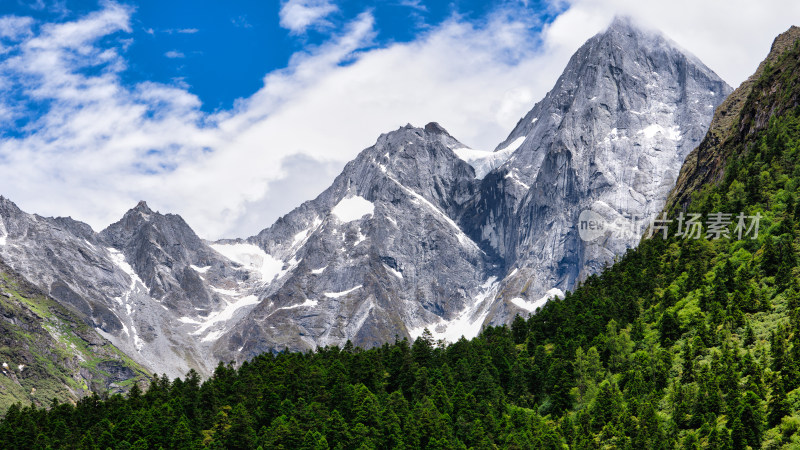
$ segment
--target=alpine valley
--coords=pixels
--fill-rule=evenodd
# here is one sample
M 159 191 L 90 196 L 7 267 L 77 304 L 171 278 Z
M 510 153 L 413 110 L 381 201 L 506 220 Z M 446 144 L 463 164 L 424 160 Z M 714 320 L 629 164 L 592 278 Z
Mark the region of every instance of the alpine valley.
M 475 338 L 486 326 L 510 323 L 517 314 L 525 317 L 606 268 L 639 243 L 645 223 L 662 211 L 688 154 L 703 143 L 716 109 L 733 90 L 711 70 L 659 32 L 639 28 L 626 19 L 618 18 L 604 31 L 588 40 L 572 57 L 551 91 L 532 107 L 494 151 L 471 149 L 434 122 L 419 128 L 409 125 L 379 136 L 377 142 L 348 163 L 330 187 L 252 237 L 211 242 L 198 237 L 180 216 L 155 212 L 143 201 L 101 232 L 70 218 L 47 218 L 21 211 L 10 199 L 0 198 L 0 271 L 13 292 L 0 285 L 1 322 L 28 331 L 0 347 L 0 359 L 19 369 L 5 390 L 14 391 L 13 399 L 42 405 L 43 398 L 27 391 L 37 386 L 22 381 L 29 372 L 52 384 L 54 373 L 68 374 L 73 388 L 47 394 L 62 399 L 78 397 L 91 390 L 124 390 L 146 371 L 179 378 L 192 369 L 204 377 L 211 374 L 219 361 L 242 363 L 263 354 L 352 344 L 366 349 L 421 335 L 427 329 L 435 339 Z M 613 225 L 600 239 L 581 241 L 576 225 L 583 210 L 592 210 Z M 33 342 L 62 342 L 59 357 L 32 350 Z M 628 217 L 639 223 L 627 230 Z M 693 159 L 709 164 L 702 153 Z M 680 185 L 693 182 L 687 173 Z

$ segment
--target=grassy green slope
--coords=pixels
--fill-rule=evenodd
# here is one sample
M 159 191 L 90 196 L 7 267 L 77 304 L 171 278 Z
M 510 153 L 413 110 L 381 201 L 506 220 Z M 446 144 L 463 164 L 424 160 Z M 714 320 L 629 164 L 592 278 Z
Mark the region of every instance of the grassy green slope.
M 146 372 L 72 313 L 16 274 L 7 266 L 0 261 L 0 366 L 0 414 L 14 403 L 48 405 L 54 397 L 60 401 L 73 401 L 92 392 L 102 393 L 127 391 L 131 384 L 146 379 Z

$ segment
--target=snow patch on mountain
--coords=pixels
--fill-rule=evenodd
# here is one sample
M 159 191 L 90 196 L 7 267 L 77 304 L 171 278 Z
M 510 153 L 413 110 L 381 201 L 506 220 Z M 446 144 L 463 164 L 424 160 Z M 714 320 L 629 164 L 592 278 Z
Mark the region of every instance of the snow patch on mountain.
M 135 287 L 137 282 L 143 285 L 145 285 L 127 261 L 124 255 L 119 251 L 109 246 L 107 249 L 110 255 L 111 261 L 118 267 L 127 275 L 128 275 L 131 281 L 130 289 L 131 293 Z
M 362 285 L 359 285 L 345 291 L 339 292 L 330 292 L 324 293 L 325 296 L 331 298 L 339 298 L 345 296 L 350 293 L 362 287 Z
M 345 223 L 361 219 L 365 215 L 374 215 L 374 204 L 360 196 L 355 196 L 344 198 L 337 203 L 331 211 L 339 220 Z
M 489 308 L 497 293 L 498 283 L 497 277 L 491 276 L 481 287 L 481 292 L 473 298 L 473 302 L 464 309 L 452 320 L 441 319 L 437 322 L 409 329 L 409 335 L 414 339 L 420 336 L 427 327 L 435 339 L 443 339 L 450 343 L 458 341 L 462 336 L 467 339 L 475 338 L 481 331 L 483 324 L 489 313 Z
M 505 176 L 506 179 L 510 179 L 522 187 L 527 191 L 530 187 L 530 186 L 522 181 L 516 173 L 514 169 L 511 169 Z
M 310 227 L 295 234 L 293 238 L 293 241 L 291 246 L 292 248 L 299 247 L 305 244 L 313 232 L 317 230 L 322 223 L 322 220 L 315 218 Z
M 668 139 L 676 141 L 681 139 L 680 129 L 679 125 L 675 125 L 668 128 L 658 124 L 651 124 L 638 132 L 638 134 L 643 134 L 645 138 L 650 139 L 654 138 L 657 134 L 661 134 Z
M 519 148 L 528 136 L 520 136 L 515 139 L 506 145 L 496 150 L 499 152 L 502 151 L 513 152 Z M 531 123 L 535 123 L 535 119 L 534 121 Z
M 453 151 L 457 156 L 475 169 L 475 175 L 476 179 L 482 179 L 490 172 L 505 163 L 511 155 L 519 146 L 524 140 L 523 136 L 505 148 L 494 152 L 481 150 L 477 150 L 465 147 L 453 149 Z
M 229 322 L 237 311 L 248 306 L 259 304 L 259 299 L 254 295 L 248 295 L 229 302 L 226 299 L 227 305 L 221 310 L 214 313 L 204 320 L 200 321 L 195 321 L 195 323 L 200 325 L 195 331 L 190 334 L 194 335 L 201 335 L 214 325 L 223 322 Z M 193 323 L 191 318 L 184 317 L 179 320 L 185 323 Z
M 7 232 L 4 224 L 1 217 L 0 218 L 0 246 L 2 246 L 6 245 L 7 239 Z
M 522 298 L 518 297 L 512 299 L 511 302 L 515 305 L 521 308 L 530 312 L 534 312 L 538 308 L 543 307 L 548 301 L 557 296 L 562 297 L 564 296 L 564 292 L 557 288 L 551 288 L 546 294 L 546 295 L 539 299 L 534 301 L 528 301 Z
M 365 240 L 366 240 L 366 236 L 363 234 L 361 229 L 359 228 L 358 230 L 357 237 L 354 243 L 353 244 L 354 247 L 357 246 Z
M 207 272 L 211 267 L 212 266 L 199 267 L 195 265 L 190 265 L 191 268 L 197 272 L 203 274 Z
M 403 279 L 403 277 L 402 273 L 389 266 L 385 264 L 383 264 L 384 268 L 390 273 L 399 279 Z
M 124 305 L 129 319 L 134 311 L 131 302 L 131 295 L 137 292 L 138 286 L 146 286 L 127 261 L 124 255 L 119 251 L 109 246 L 106 250 L 108 251 L 111 261 L 130 278 L 130 284 L 127 291 L 122 296 L 114 298 L 119 305 Z M 123 326 L 126 334 L 133 339 L 134 347 L 137 351 L 141 351 L 144 344 L 140 337 L 137 334 L 135 326 L 131 323 L 131 333 L 128 329 L 123 320 L 119 321 Z
M 280 310 L 284 310 L 302 308 L 311 307 L 315 307 L 319 304 L 317 300 L 306 299 L 303 303 L 277 308 L 276 311 Z
M 142 349 L 144 345 L 144 343 L 137 333 L 136 327 L 132 324 L 131 325 L 132 337 L 134 341 L 134 346 L 137 351 L 137 352 L 141 352 Z

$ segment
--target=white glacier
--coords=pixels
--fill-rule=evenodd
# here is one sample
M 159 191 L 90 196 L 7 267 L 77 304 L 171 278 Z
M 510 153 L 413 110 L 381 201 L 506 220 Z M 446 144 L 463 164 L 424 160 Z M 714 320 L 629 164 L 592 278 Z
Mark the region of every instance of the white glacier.
M 261 275 L 262 281 L 271 282 L 274 278 L 280 274 L 284 263 L 268 254 L 258 246 L 246 243 L 237 243 L 235 244 L 211 244 L 210 247 L 230 260 L 240 264 L 246 268 Z

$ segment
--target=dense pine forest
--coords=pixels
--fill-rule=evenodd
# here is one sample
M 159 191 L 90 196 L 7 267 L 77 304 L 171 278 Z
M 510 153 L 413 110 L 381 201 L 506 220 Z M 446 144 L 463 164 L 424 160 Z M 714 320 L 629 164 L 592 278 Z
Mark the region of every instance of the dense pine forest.
M 800 48 L 796 45 L 758 79 L 724 145 L 728 156 L 723 179 L 695 193 L 686 212 L 674 207 L 669 217 L 730 213 L 734 218 L 716 240 L 705 227 L 699 239 L 678 236 L 680 224 L 674 219 L 665 237 L 660 231 L 599 276 L 593 276 L 565 298 L 553 300 L 529 319 L 517 317 L 510 326 L 486 328 L 478 338 L 447 344 L 434 341 L 428 333 L 412 343 L 404 340 L 369 350 L 329 347 L 306 353 L 263 354 L 238 368 L 220 364 L 211 378 L 203 382 L 192 371 L 183 379 L 155 378 L 144 392 L 135 386 L 128 396 L 86 397 L 75 405 L 54 403 L 45 408 L 12 406 L 0 424 L 0 448 L 158 449 L 209 448 L 361 449 L 390 448 L 466 449 L 511 448 L 635 448 L 728 449 L 800 447 L 800 233 L 800 105 Z M 754 229 L 740 237 L 736 217 L 739 213 L 760 218 L 757 237 Z

